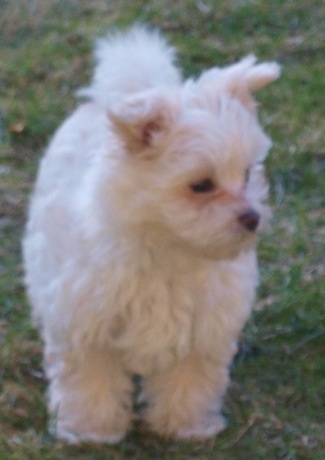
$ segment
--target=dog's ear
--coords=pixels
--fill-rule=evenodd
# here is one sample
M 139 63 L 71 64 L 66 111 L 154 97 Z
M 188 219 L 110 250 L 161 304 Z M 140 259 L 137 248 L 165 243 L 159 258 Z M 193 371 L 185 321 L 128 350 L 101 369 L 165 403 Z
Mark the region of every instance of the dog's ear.
M 162 94 L 152 90 L 150 90 L 130 96 L 123 101 L 113 106 L 109 112 L 109 117 L 116 131 L 121 138 L 130 153 L 143 153 L 147 152 L 154 147 L 158 138 L 169 130 L 174 121 L 177 111 L 176 104 L 166 94 Z
M 275 62 L 269 62 L 257 64 L 255 55 L 248 55 L 237 63 L 224 68 L 213 68 L 203 73 L 198 82 L 199 87 L 209 92 L 219 93 L 224 90 L 238 99 L 249 109 L 254 110 L 255 106 L 255 102 L 253 98 L 252 93 L 270 83 L 279 77 L 281 69 L 279 65 Z

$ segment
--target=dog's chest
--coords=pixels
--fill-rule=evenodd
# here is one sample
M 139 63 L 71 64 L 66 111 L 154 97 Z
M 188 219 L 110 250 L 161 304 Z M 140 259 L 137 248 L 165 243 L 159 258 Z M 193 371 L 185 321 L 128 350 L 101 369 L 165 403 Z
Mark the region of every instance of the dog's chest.
M 193 344 L 193 336 L 198 305 L 200 297 L 202 301 L 201 288 L 196 280 L 190 282 L 186 275 L 173 277 L 153 276 L 146 280 L 139 279 L 137 283 L 135 278 L 120 297 L 121 307 L 112 319 L 110 326 L 110 343 L 121 352 L 125 365 L 130 371 L 141 374 L 146 374 L 158 369 L 162 369 L 185 356 L 190 350 Z

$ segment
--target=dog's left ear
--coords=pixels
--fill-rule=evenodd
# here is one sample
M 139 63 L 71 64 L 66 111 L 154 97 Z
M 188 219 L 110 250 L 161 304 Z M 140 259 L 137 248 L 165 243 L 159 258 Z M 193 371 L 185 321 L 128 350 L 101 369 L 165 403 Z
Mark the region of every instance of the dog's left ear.
M 281 70 L 280 65 L 275 62 L 269 62 L 257 64 L 255 55 L 249 55 L 237 63 L 224 68 L 213 68 L 203 73 L 198 82 L 200 88 L 204 89 L 210 93 L 219 93 L 224 90 L 238 99 L 249 109 L 254 110 L 255 106 L 255 102 L 252 96 L 252 93 L 267 85 L 279 77 Z
M 109 112 L 109 117 L 116 131 L 119 135 L 130 153 L 148 153 L 155 145 L 158 138 L 169 130 L 173 123 L 178 111 L 176 103 L 167 94 L 159 93 L 153 90 L 149 90 L 128 97 L 123 101 L 113 106 Z

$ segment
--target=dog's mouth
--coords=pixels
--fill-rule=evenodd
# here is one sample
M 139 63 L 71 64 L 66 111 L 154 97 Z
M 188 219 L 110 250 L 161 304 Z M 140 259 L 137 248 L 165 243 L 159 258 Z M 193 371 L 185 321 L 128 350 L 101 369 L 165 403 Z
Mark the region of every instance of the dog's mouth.
M 208 258 L 218 260 L 230 260 L 234 259 L 239 256 L 239 255 L 252 249 L 256 246 L 257 242 L 257 238 L 255 234 L 252 234 L 248 237 L 244 238 L 240 241 L 235 241 L 237 242 L 232 245 L 225 247 L 217 247 L 213 249 L 208 249 L 205 253 L 205 257 Z
M 184 247 L 188 253 L 188 251 L 192 252 L 194 255 L 205 259 L 222 260 L 230 260 L 234 259 L 243 253 L 255 248 L 258 240 L 258 232 L 238 226 L 239 227 L 239 231 L 232 233 L 230 231 L 226 238 L 220 239 L 218 241 L 210 242 L 204 241 L 200 244 L 192 244 L 184 240 L 180 241 L 180 245 Z

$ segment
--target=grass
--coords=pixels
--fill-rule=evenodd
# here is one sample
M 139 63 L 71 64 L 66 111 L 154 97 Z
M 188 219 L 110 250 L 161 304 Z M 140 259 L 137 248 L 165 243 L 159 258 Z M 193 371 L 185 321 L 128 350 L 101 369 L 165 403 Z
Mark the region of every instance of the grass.
M 325 280 L 325 231 L 324 202 L 325 130 L 324 105 L 325 6 L 321 0 L 302 1 L 232 0 L 172 0 L 132 1 L 22 0 L 15 2 L 0 0 L 0 291 L 0 459 L 7 460 L 109 459 L 232 460 L 284 459 L 289 460 L 321 460 L 325 458 L 325 312 L 324 308 Z M 42 151 L 53 131 L 75 104 L 73 92 L 88 81 L 92 65 L 91 50 L 93 39 L 111 27 L 131 24 L 136 19 L 159 26 L 180 49 L 182 66 L 188 76 L 216 64 L 224 65 L 252 51 L 263 59 L 277 59 L 283 66 L 283 77 L 259 95 L 262 106 L 261 120 L 274 141 L 274 147 L 267 163 L 274 213 L 272 228 L 263 238 L 260 247 L 260 258 L 262 279 L 256 311 L 243 334 L 240 352 L 233 366 L 233 380 L 225 402 L 225 413 L 229 421 L 229 427 L 214 440 L 204 443 L 169 443 L 135 429 L 120 446 L 66 446 L 52 439 L 46 431 L 45 384 L 41 368 L 41 345 L 37 333 L 29 323 L 28 306 L 24 295 L 20 254 L 20 240 L 23 230 L 27 202 Z

